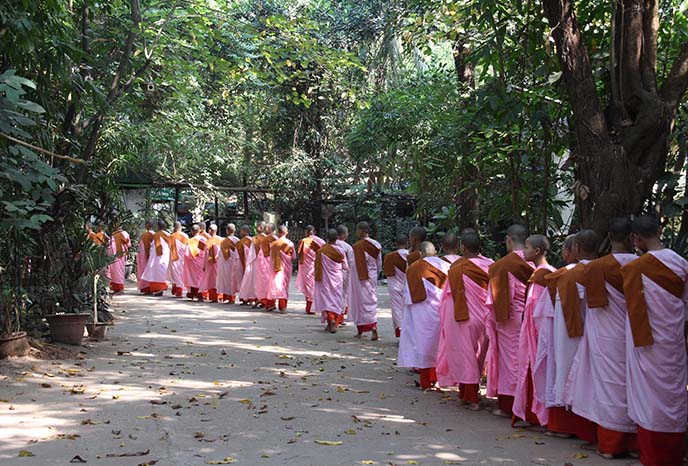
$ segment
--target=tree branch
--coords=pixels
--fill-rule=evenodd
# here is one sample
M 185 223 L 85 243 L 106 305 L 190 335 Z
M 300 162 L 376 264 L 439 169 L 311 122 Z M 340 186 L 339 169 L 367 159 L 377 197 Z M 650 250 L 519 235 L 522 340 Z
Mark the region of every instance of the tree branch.
M 675 109 L 682 98 L 688 86 L 688 41 L 682 45 L 682 46 L 679 54 L 672 66 L 670 71 L 661 88 L 660 93 L 661 98 L 669 105 L 671 109 Z

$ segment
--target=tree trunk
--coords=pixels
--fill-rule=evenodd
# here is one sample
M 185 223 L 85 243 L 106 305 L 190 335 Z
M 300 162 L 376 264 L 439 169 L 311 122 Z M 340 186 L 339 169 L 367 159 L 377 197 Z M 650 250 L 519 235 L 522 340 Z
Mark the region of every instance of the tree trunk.
M 574 10 L 573 0 L 543 0 L 544 13 L 551 27 L 564 82 L 573 114 L 573 123 L 576 141 L 572 151 L 576 178 L 575 193 L 581 226 L 605 233 L 610 219 L 616 216 L 641 213 L 656 181 L 665 170 L 669 137 L 677 105 L 685 92 L 688 81 L 688 44 L 684 45 L 661 89 L 657 89 L 656 72 L 658 9 L 656 0 L 619 0 L 613 20 L 613 55 L 616 59 L 609 107 L 603 111 L 598 95 L 588 54 Z

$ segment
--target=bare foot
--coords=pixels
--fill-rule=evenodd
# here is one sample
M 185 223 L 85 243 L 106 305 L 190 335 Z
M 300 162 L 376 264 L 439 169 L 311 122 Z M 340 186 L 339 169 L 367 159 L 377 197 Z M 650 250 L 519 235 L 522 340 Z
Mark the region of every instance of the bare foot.
M 605 459 L 606 459 L 610 460 L 615 458 L 615 456 L 611 454 L 607 453 L 602 453 L 598 450 L 597 449 L 596 454 Z
M 478 411 L 481 409 L 479 404 L 475 403 L 469 403 L 464 405 L 464 408 L 471 411 Z
M 379 337 L 377 330 L 373 329 L 375 330 L 372 330 L 372 334 L 371 341 L 376 341 L 380 338 Z

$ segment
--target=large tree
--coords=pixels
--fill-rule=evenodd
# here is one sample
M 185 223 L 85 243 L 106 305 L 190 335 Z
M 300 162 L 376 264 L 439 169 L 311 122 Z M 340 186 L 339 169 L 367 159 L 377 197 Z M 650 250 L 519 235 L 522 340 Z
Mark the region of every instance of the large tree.
M 688 42 L 683 43 L 670 69 L 663 78 L 657 64 L 660 23 L 660 8 L 658 0 L 617 0 L 611 20 L 609 42 L 610 46 L 609 83 L 601 94 L 594 75 L 589 52 L 581 30 L 573 0 L 543 0 L 544 13 L 550 25 L 573 118 L 575 137 L 572 154 L 576 169 L 576 184 L 577 204 L 581 224 L 601 232 L 606 231 L 608 219 L 616 215 L 642 212 L 656 182 L 665 173 L 671 133 L 677 110 L 688 85 Z

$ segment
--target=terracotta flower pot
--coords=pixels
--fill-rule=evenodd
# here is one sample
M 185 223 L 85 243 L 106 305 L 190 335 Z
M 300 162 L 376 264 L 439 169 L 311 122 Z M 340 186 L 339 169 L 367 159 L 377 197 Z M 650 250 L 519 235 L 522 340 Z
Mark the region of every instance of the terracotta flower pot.
M 90 314 L 53 314 L 45 316 L 50 328 L 52 340 L 56 342 L 74 345 L 81 345 L 84 334 L 86 321 L 90 318 Z
M 30 346 L 26 337 L 26 332 L 18 332 L 8 336 L 0 336 L 0 359 L 3 359 L 9 356 L 25 356 L 30 351 Z

